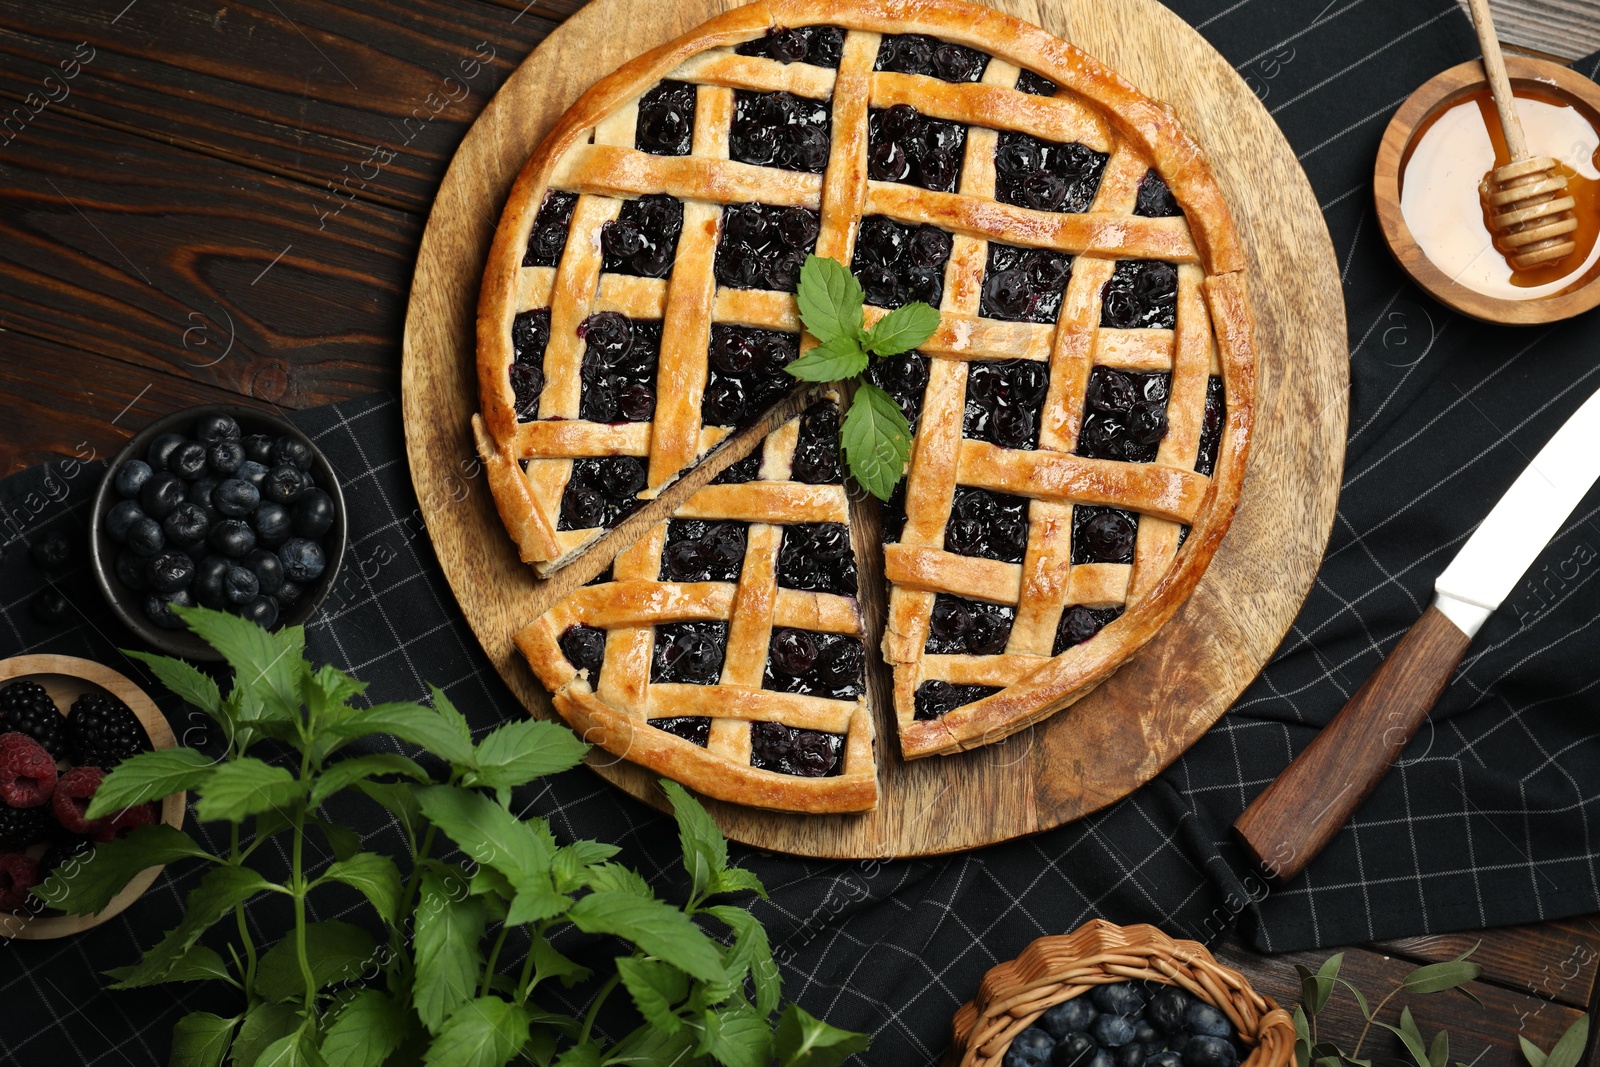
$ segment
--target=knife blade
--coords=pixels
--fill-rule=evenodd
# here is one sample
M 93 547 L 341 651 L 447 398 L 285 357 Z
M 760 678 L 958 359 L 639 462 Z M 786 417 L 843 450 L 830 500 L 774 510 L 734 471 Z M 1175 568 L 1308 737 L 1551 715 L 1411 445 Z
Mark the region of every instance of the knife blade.
M 1510 593 L 1600 476 L 1600 394 L 1599 390 L 1577 409 L 1512 484 L 1436 580 L 1434 601 L 1332 721 L 1248 807 L 1233 825 L 1242 843 L 1268 876 L 1282 882 L 1297 876 L 1347 822 L 1378 783 L 1440 697 L 1475 634 Z

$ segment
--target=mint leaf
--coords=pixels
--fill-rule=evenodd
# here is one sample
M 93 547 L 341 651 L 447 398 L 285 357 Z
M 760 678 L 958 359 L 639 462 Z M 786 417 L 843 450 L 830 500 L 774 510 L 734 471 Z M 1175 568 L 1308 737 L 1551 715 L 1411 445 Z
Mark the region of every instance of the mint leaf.
M 213 715 L 218 715 L 222 705 L 220 692 L 214 680 L 183 660 L 136 650 L 123 650 L 123 654 L 146 664 L 164 686 L 187 702 Z M 193 1013 L 200 1016 L 206 1013 Z
M 603 889 L 581 899 L 569 910 L 568 917 L 583 933 L 611 934 L 632 942 L 649 954 L 663 960 L 704 981 L 723 981 L 726 976 L 718 949 L 714 942 L 680 910 L 663 902 Z
M 767 1067 L 772 1057 L 773 1036 L 766 1021 L 748 1003 L 739 1003 L 729 1007 L 706 1012 L 703 1018 L 705 1027 L 700 1044 L 723 1067 Z
M 111 988 L 130 988 L 162 981 L 187 954 L 203 933 L 239 905 L 259 893 L 280 888 L 269 882 L 259 873 L 248 868 L 235 866 L 219 866 L 211 869 L 188 895 L 183 919 L 146 953 L 138 965 L 118 974 L 121 981 Z
M 782 1015 L 776 1035 L 776 1053 L 780 1067 L 834 1067 L 853 1055 L 867 1050 L 870 1044 L 868 1035 L 845 1031 L 831 1026 L 811 1016 L 797 1005 L 791 1004 Z
M 330 665 L 324 665 L 313 673 L 308 671 L 302 682 L 302 699 L 314 721 L 323 721 L 344 716 L 352 712 L 348 702 L 366 690 L 368 683 L 357 680 Z
M 587 873 L 587 882 L 590 888 L 625 893 L 647 899 L 653 899 L 653 890 L 645 879 L 631 868 L 617 864 L 607 863 L 601 863 L 590 866 Z
M 731 977 L 741 975 L 747 970 L 750 974 L 756 991 L 756 1008 L 764 1019 L 778 1007 L 781 995 L 781 978 L 771 951 L 770 942 L 763 926 L 748 910 L 732 905 L 718 905 L 706 910 L 735 931 L 736 938 L 724 961 Z
M 478 744 L 475 757 L 476 767 L 463 778 L 463 785 L 493 788 L 501 805 L 509 803 L 511 789 L 541 777 L 570 769 L 582 761 L 589 747 L 566 727 L 551 721 L 528 719 L 507 724 L 492 731 Z
M 262 1052 L 255 1062 L 255 1067 L 326 1067 L 325 1062 L 316 1050 L 314 1033 L 297 1028 L 295 1032 L 279 1039 Z
M 306 954 L 313 980 L 319 990 L 339 981 L 349 982 L 358 979 L 372 960 L 375 946 L 371 935 L 361 928 L 339 921 L 309 922 L 304 929 Z M 269 1001 L 288 1001 L 304 994 L 305 986 L 294 937 L 284 937 L 260 958 L 256 978 L 256 991 Z
M 571 902 L 571 898 L 555 892 L 546 878 L 535 878 L 518 888 L 504 920 L 508 926 L 517 926 L 537 922 L 557 916 L 566 911 Z
M 267 1047 L 286 1035 L 291 1035 L 299 1028 L 300 1019 L 291 1007 L 283 1004 L 263 1002 L 248 1011 L 232 1050 L 231 1063 L 236 1067 L 252 1067 Z
M 330 796 L 360 780 L 380 775 L 400 775 L 421 783 L 431 782 L 429 774 L 413 760 L 395 753 L 378 753 L 344 760 L 324 770 L 312 783 L 309 805 L 314 809 Z
M 95 819 L 184 790 L 194 789 L 210 777 L 216 765 L 214 760 L 191 748 L 175 747 L 136 754 L 126 759 L 106 776 L 92 798 L 86 813 L 86 818 Z
M 938 328 L 940 321 L 939 312 L 926 303 L 912 302 L 892 311 L 877 322 L 866 333 L 865 347 L 879 356 L 898 355 L 926 342 Z
M 430 786 L 417 791 L 423 813 L 475 861 L 499 870 L 515 885 L 521 887 L 538 876 L 548 881 L 555 850 L 547 830 L 542 834 L 481 794 L 454 786 Z
M 380 1067 L 407 1037 L 408 1019 L 405 1009 L 385 994 L 375 989 L 366 989 L 357 993 L 342 1009 L 324 1036 L 320 1051 L 326 1062 L 344 1067 Z
M 434 709 L 416 703 L 399 702 L 382 704 L 355 712 L 323 727 L 318 743 L 325 746 L 323 754 L 333 751 L 342 742 L 374 734 L 387 734 L 425 750 L 453 764 L 471 767 L 474 753 L 470 732 L 464 720 L 458 716 L 451 718 Z
M 251 756 L 219 764 L 204 781 L 204 791 L 195 805 L 195 815 L 203 822 L 215 821 L 242 822 L 246 817 L 276 808 L 287 808 L 303 794 L 304 786 L 285 768 L 270 765 Z
M 221 1067 L 229 1047 L 238 1018 L 223 1018 L 207 1012 L 193 1012 L 179 1019 L 173 1028 L 170 1067 Z
M 909 425 L 899 407 L 884 391 L 868 383 L 860 383 L 842 426 L 841 438 L 844 454 L 852 474 L 861 486 L 881 500 L 887 500 L 902 476 L 910 453 L 910 434 Z
M 852 338 L 836 337 L 817 346 L 786 366 L 786 370 L 791 376 L 805 381 L 826 382 L 850 379 L 864 371 L 868 364 L 868 357 L 859 344 Z
M 236 685 L 260 693 L 268 719 L 291 720 L 298 716 L 300 707 L 300 688 L 297 676 L 308 668 L 296 649 L 303 649 L 304 632 L 302 627 L 289 628 L 276 636 L 254 623 L 225 612 L 198 607 L 191 608 L 175 607 L 174 611 L 191 630 L 224 656 L 237 673 Z
M 842 338 L 857 344 L 861 340 L 864 296 L 861 286 L 850 272 L 837 261 L 812 255 L 808 257 L 802 269 L 797 294 L 797 301 L 801 318 L 807 330 L 823 344 Z
M 529 1017 L 519 1008 L 494 995 L 468 1000 L 455 1009 L 444 1023 L 424 1058 L 427 1067 L 504 1067 L 530 1039 Z
M 689 982 L 687 976 L 671 965 L 657 961 L 621 957 L 616 960 L 619 975 L 640 1013 L 648 1023 L 669 1034 L 675 1033 L 681 1028 L 683 1021 L 672 1009 L 689 995 Z
M 312 886 L 331 881 L 348 885 L 362 893 L 369 901 L 382 919 L 391 926 L 397 924 L 399 903 L 402 893 L 402 880 L 398 869 L 392 859 L 382 853 L 360 852 L 329 866 Z
M 184 956 L 176 961 L 163 980 L 163 983 L 196 981 L 229 980 L 232 976 L 219 953 L 204 944 L 197 944 Z
M 422 875 L 420 896 L 416 909 L 416 930 L 413 947 L 416 969 L 413 985 L 413 1002 L 421 1022 L 436 1034 L 454 1010 L 471 999 L 485 963 L 480 944 L 484 934 L 485 920 L 481 903 L 475 898 L 457 900 L 450 887 L 432 870 Z
M 684 865 L 692 880 L 692 898 L 698 899 L 706 895 L 717 877 L 727 867 L 728 853 L 726 841 L 715 822 L 700 803 L 679 783 L 664 779 L 659 783 L 671 802 L 677 824 Z
M 152 866 L 165 864 L 189 857 L 212 858 L 185 834 L 165 824 L 139 826 L 127 836 L 97 845 L 89 857 L 70 859 L 57 868 L 45 882 L 34 889 L 34 895 L 68 914 L 93 915 L 103 910 L 135 876 Z
M 602 1049 L 592 1041 L 587 1041 L 579 1045 L 572 1046 L 565 1050 L 553 1062 L 552 1067 L 602 1067 Z M 658 1061 L 665 1064 L 673 1064 L 673 1060 Z M 620 1061 L 613 1058 L 609 1062 L 616 1063 L 632 1061 Z

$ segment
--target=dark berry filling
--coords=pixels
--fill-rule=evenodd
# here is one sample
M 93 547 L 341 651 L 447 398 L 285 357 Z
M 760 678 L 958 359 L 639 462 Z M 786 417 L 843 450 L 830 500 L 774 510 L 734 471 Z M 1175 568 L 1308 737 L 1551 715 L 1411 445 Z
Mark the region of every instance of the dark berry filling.
M 632 320 L 616 312 L 600 312 L 589 317 L 579 326 L 578 333 L 586 344 L 581 370 L 580 419 L 595 422 L 647 422 L 653 417 L 656 398 L 655 388 L 662 329 L 661 322 Z
M 981 80 L 990 57 L 971 48 L 938 40 L 922 34 L 887 35 L 882 39 L 874 70 L 925 75 L 956 83 L 974 83 Z
M 1037 447 L 1040 417 L 1048 386 L 1048 371 L 1045 363 L 1029 360 L 1010 360 L 995 362 L 975 362 L 969 368 L 962 435 L 970 439 L 982 440 L 1007 448 L 1032 450 Z
M 925 117 L 909 104 L 899 104 L 887 109 L 869 110 L 869 177 L 874 180 L 910 184 L 934 191 L 955 192 L 961 174 L 967 129 L 959 123 Z
M 646 486 L 646 468 L 639 459 L 631 457 L 605 457 L 574 460 L 571 476 L 563 495 L 557 530 L 579 530 L 614 527 L 641 505 L 636 495 Z
M 661 561 L 660 580 L 679 582 L 738 582 L 746 549 L 748 524 L 735 521 L 710 521 L 694 519 L 673 519 L 669 523 Z
M 767 690 L 835 699 L 854 699 L 864 690 L 864 652 L 861 640 L 852 636 L 778 627 L 772 633 L 762 687 Z
M 1072 258 L 1067 254 L 1045 249 L 1026 249 L 990 242 L 980 305 L 980 316 L 998 319 L 1046 324 L 1054 324 L 1059 316 L 1072 266 Z
M 891 309 L 913 301 L 921 301 L 937 308 L 942 296 L 944 268 L 954 243 L 948 233 L 930 225 L 904 224 L 884 216 L 869 216 L 862 221 L 852 263 L 852 270 L 862 285 L 867 303 Z
M 1059 87 L 1053 82 L 1031 71 L 1023 70 L 1019 76 L 1015 87 L 1018 91 L 1032 95 L 1045 96 L 1053 96 Z
M 907 519 L 905 508 L 906 479 L 902 479 L 895 487 L 888 500 L 880 504 L 880 519 L 885 543 L 897 543 L 900 539 Z
M 508 373 L 514 396 L 516 416 L 521 421 L 531 421 L 537 417 L 538 405 L 544 382 L 542 366 L 550 335 L 550 310 L 546 308 L 516 313 L 511 330 L 513 360 Z
M 1146 217 L 1170 217 L 1183 215 L 1182 209 L 1177 203 L 1168 186 L 1154 169 L 1149 169 L 1143 177 L 1137 189 L 1135 215 Z
M 671 273 L 683 220 L 683 207 L 681 202 L 666 194 L 655 194 L 626 201 L 621 207 L 618 218 L 605 224 L 601 231 L 603 271 L 653 278 L 665 278 Z
M 798 287 L 800 272 L 806 259 L 814 249 L 820 228 L 820 213 L 809 209 L 779 207 L 755 203 L 728 205 L 723 214 L 722 230 L 715 261 L 715 278 L 720 285 L 735 288 L 793 292 Z
M 827 777 L 842 774 L 843 766 L 841 755 L 845 739 L 843 735 L 800 729 L 773 722 L 755 722 L 751 729 L 751 765 L 756 768 L 801 777 Z
M 556 267 L 566 244 L 573 212 L 578 198 L 577 194 L 553 190 L 548 191 L 536 217 L 522 263 L 526 267 Z
M 606 640 L 606 631 L 581 624 L 577 624 L 567 628 L 559 637 L 558 642 L 563 655 L 575 669 L 588 671 L 591 685 L 596 684 L 604 659 Z
M 760 478 L 762 459 L 762 449 L 759 447 L 749 455 L 726 468 L 710 482 L 714 485 L 741 484 L 755 481 Z
M 961 555 L 992 559 L 1009 563 L 1022 563 L 1028 539 L 1028 500 L 1022 497 L 958 485 L 954 492 L 951 517 L 946 527 L 944 539 L 944 550 Z
M 717 683 L 721 673 L 728 635 L 728 623 L 720 621 L 697 621 L 678 623 L 662 624 L 655 627 L 651 672 L 651 683 L 679 683 L 713 685 Z
M 1226 412 L 1223 380 L 1217 376 L 1211 376 L 1208 380 L 1196 467 L 1197 472 L 1210 477 L 1215 469 Z
M 701 747 L 707 746 L 711 721 L 710 717 L 694 716 L 682 716 L 647 720 L 651 726 L 679 737 Z
M 924 651 L 933 654 L 999 655 L 1004 652 L 1015 615 L 1015 607 L 967 599 L 947 594 L 937 594 L 933 605 L 929 634 Z
M 857 577 L 855 560 L 850 550 L 849 527 L 840 523 L 793 524 L 784 528 L 776 569 L 776 579 L 779 586 L 800 590 L 854 596 L 857 592 Z
M 996 199 L 1004 203 L 1045 211 L 1084 212 L 1089 210 L 1099 186 L 1108 156 L 1077 142 L 1065 143 L 1046 141 L 1017 131 L 1001 131 L 999 135 L 995 154 L 996 172 Z
M 1069 648 L 1082 643 L 1092 637 L 1104 627 L 1123 613 L 1122 606 L 1095 609 L 1075 604 L 1066 608 L 1059 623 L 1051 655 L 1057 655 Z
M 645 94 L 639 102 L 635 144 L 641 151 L 664 156 L 685 156 L 691 152 L 697 97 L 694 85 L 675 81 L 663 81 Z
M 736 52 L 741 55 L 767 57 L 784 63 L 803 62 L 820 67 L 838 68 L 844 39 L 844 30 L 833 26 L 808 26 L 792 29 L 772 29 L 765 36 L 739 46 Z
M 757 418 L 797 383 L 784 368 L 798 356 L 798 335 L 779 331 L 714 324 L 708 352 L 710 370 L 702 402 L 702 420 L 706 425 L 734 427 L 746 425 Z
M 906 418 L 912 433 L 915 434 L 930 370 L 930 359 L 914 349 L 899 355 L 881 358 L 870 366 L 867 379 L 884 390 L 897 404 Z
M 1167 428 L 1166 413 L 1171 376 L 1165 373 L 1128 373 L 1098 366 L 1091 371 L 1085 397 L 1085 415 L 1076 453 L 1086 457 L 1134 462 L 1152 462 Z
M 839 416 L 837 406 L 828 401 L 821 401 L 808 408 L 801 418 L 796 447 L 791 462 L 791 480 L 811 484 L 841 484 L 842 479 L 839 464 Z
M 730 158 L 738 162 L 760 166 L 774 166 L 788 170 L 820 174 L 826 169 L 829 155 L 831 131 L 831 113 L 826 103 L 798 97 L 786 92 L 756 92 L 740 90 L 735 93 L 736 105 L 730 133 Z
M 1138 328 L 1172 328 L 1176 325 L 1177 271 L 1172 264 L 1160 261 L 1140 260 L 1122 260 L 1117 262 L 1112 277 L 1102 289 L 1102 327 L 1125 329 Z
M 1132 562 L 1139 518 L 1135 512 L 1092 505 L 1076 505 L 1073 510 L 1071 546 L 1071 564 L 1076 565 L 1098 563 L 1119 563 L 1128 564 Z
M 920 722 L 935 719 L 957 708 L 973 703 L 999 691 L 999 687 L 979 685 L 954 684 L 939 680 L 930 680 L 919 686 L 914 695 L 915 705 L 914 718 Z

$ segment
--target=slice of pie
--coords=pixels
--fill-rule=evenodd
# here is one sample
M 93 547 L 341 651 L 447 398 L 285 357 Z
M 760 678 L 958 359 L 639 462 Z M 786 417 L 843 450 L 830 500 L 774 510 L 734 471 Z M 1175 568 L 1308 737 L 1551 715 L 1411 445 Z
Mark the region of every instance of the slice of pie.
M 547 574 L 660 493 L 796 386 L 784 367 L 814 340 L 802 332 L 793 293 L 808 254 L 847 264 L 864 287 L 869 322 L 912 300 L 935 306 L 941 325 L 919 350 L 875 363 L 869 377 L 900 402 L 915 432 L 907 477 L 881 515 L 857 499 L 838 515 L 883 562 L 890 585 L 882 654 L 892 668 L 898 738 L 905 757 L 954 752 L 1001 739 L 1064 708 L 1110 675 L 1164 625 L 1193 590 L 1227 528 L 1239 497 L 1252 425 L 1255 363 L 1239 240 L 1206 161 L 1172 113 L 1075 48 L 1033 25 L 960 0 L 771 0 L 731 11 L 603 78 L 559 120 L 519 175 L 495 238 L 481 295 L 478 358 L 483 413 L 474 423 L 498 508 L 525 561 Z M 663 627 L 725 622 L 733 642 L 744 579 L 720 579 L 712 616 L 685 618 L 680 583 L 654 568 L 674 551 L 670 524 L 658 539 L 625 550 L 614 582 L 577 593 L 524 635 L 524 649 L 570 720 L 631 722 L 628 757 L 679 774 L 680 733 L 636 728 L 657 721 L 712 719 L 693 782 L 715 797 L 826 811 L 849 791 L 761 792 L 756 753 L 773 727 L 838 734 L 845 705 L 815 719 L 768 719 L 767 662 L 753 646 L 727 661 L 715 684 L 646 678 Z M 588 612 L 606 620 L 603 659 L 573 660 L 560 636 Z M 790 531 L 806 522 L 740 499 L 717 518 Z M 807 627 L 776 611 L 773 627 L 840 635 L 844 615 Z M 844 733 L 849 754 L 870 748 L 865 724 Z M 845 759 L 844 781 L 871 768 Z M 773 604 L 796 602 L 780 583 Z

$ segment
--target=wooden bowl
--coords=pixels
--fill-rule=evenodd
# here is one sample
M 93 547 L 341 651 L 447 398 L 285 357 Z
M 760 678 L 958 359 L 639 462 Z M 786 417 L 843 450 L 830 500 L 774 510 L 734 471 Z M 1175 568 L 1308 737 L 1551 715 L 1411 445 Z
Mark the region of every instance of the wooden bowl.
M 0 687 L 18 680 L 31 680 L 41 685 L 64 715 L 79 696 L 88 693 L 104 693 L 123 701 L 137 716 L 156 749 L 175 748 L 176 740 L 164 715 L 140 688 L 120 673 L 96 662 L 74 657 L 51 655 L 26 655 L 0 661 Z M 47 911 L 32 915 L 0 913 L 0 937 L 27 940 L 57 939 L 92 928 L 117 916 L 147 891 L 162 869 L 156 865 L 138 874 L 105 909 L 95 916 L 63 915 Z M 161 800 L 161 822 L 181 830 L 186 804 L 186 793 L 180 792 Z
M 1240 1067 L 1288 1067 L 1294 1056 L 1295 1030 L 1291 1015 L 1270 999 L 1256 993 L 1242 974 L 1219 964 L 1202 944 L 1175 940 L 1154 927 L 1142 924 L 1124 927 L 1094 919 L 1070 934 L 1042 937 L 1031 943 L 1017 959 L 993 967 L 983 978 L 977 998 L 963 1006 L 954 1017 L 952 1052 L 946 1062 L 964 1067 L 999 1067 L 1013 1039 L 1049 1008 L 1092 990 L 1095 986 L 1131 980 L 1144 980 L 1176 985 L 1221 1010 L 1235 1026 L 1243 1043 L 1251 1049 Z
M 1527 300 L 1506 300 L 1487 295 L 1455 282 L 1422 252 L 1401 214 L 1400 175 L 1409 160 L 1414 139 L 1435 114 L 1486 88 L 1482 65 L 1476 58 L 1448 69 L 1425 83 L 1405 101 L 1390 121 L 1379 148 L 1374 177 L 1374 194 L 1378 217 L 1390 250 L 1405 271 L 1436 299 L 1455 310 L 1481 320 L 1504 324 L 1529 325 L 1564 320 L 1600 305 L 1600 273 L 1579 288 L 1546 297 Z M 1570 104 L 1600 128 L 1600 86 L 1561 64 L 1507 54 L 1505 61 L 1512 88 L 1534 89 Z

